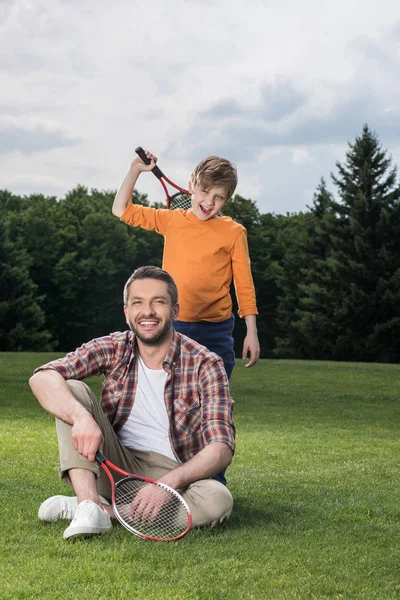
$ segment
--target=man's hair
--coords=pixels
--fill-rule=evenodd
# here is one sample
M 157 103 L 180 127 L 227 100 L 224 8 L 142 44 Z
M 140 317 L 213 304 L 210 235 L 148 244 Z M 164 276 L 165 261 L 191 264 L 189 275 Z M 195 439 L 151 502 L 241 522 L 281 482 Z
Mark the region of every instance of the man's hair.
M 227 188 L 228 200 L 232 197 L 237 185 L 238 180 L 236 167 L 229 160 L 212 155 L 202 160 L 195 168 L 191 176 L 191 181 L 192 185 L 200 186 L 207 191 L 213 187 L 224 186 Z
M 178 291 L 174 279 L 164 270 L 155 266 L 143 266 L 136 269 L 129 278 L 124 287 L 123 297 L 124 305 L 127 306 L 129 297 L 129 290 L 132 283 L 137 280 L 144 279 L 154 279 L 166 282 L 168 286 L 168 292 L 171 298 L 172 304 L 173 305 L 177 304 L 178 300 Z

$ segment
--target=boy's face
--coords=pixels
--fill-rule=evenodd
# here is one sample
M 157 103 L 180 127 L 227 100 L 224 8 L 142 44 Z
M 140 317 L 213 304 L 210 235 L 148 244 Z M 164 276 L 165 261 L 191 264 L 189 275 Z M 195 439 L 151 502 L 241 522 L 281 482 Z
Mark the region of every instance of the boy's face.
M 192 212 L 201 220 L 205 221 L 215 217 L 222 209 L 229 199 L 226 186 L 218 186 L 205 190 L 200 186 L 194 185 L 189 181 L 189 191 L 192 195 Z

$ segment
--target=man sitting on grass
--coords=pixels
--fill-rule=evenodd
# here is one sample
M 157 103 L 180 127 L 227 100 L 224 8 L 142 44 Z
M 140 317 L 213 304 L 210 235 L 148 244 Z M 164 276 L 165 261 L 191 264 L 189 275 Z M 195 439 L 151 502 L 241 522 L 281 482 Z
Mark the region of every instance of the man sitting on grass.
M 36 370 L 29 383 L 40 404 L 55 417 L 60 456 L 60 473 L 63 480 L 73 486 L 76 496 L 52 496 L 40 506 L 38 516 L 43 521 L 70 519 L 71 523 L 64 532 L 64 539 L 104 533 L 112 529 L 113 510 L 109 503 L 111 494 L 109 479 L 95 461 L 96 450 L 102 450 L 111 461 L 126 471 L 158 480 L 181 492 L 192 513 L 192 526 L 214 525 L 229 517 L 234 503 L 230 492 L 218 479 L 218 474 L 230 464 L 234 451 L 233 403 L 222 359 L 199 344 L 172 329 L 179 312 L 178 294 L 175 282 L 167 272 L 157 267 L 146 266 L 138 269 L 131 275 L 124 288 L 124 311 L 129 330 L 94 339 L 63 358 L 46 364 Z M 104 374 L 104 381 L 100 403 L 82 379 Z

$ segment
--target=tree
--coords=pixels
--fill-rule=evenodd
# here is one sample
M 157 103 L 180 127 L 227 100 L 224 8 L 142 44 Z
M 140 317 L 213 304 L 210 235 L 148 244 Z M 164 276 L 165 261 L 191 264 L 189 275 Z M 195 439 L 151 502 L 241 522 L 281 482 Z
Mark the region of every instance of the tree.
M 344 164 L 337 162 L 338 175 L 331 175 L 340 200 L 335 200 L 322 184 L 318 189 L 308 224 L 308 235 L 299 243 L 300 278 L 297 282 L 298 298 L 290 328 L 286 333 L 287 346 L 292 348 L 295 338 L 306 355 L 311 358 L 346 360 L 376 360 L 397 361 L 400 357 L 400 189 L 397 179 L 397 172 L 386 152 L 381 147 L 377 136 L 365 124 L 362 134 L 349 147 Z
M 303 270 L 305 262 L 310 260 L 305 248 L 308 240 L 314 239 L 312 228 L 314 221 L 309 213 L 301 213 L 297 215 L 288 215 L 282 224 L 279 237 L 282 249 L 282 257 L 278 264 L 276 277 L 277 295 L 277 300 L 275 326 L 276 331 L 275 340 L 274 355 L 278 357 L 291 358 L 304 358 L 308 356 L 307 352 L 308 346 L 297 325 L 299 304 L 301 295 L 301 285 L 303 281 Z
M 30 259 L 25 249 L 10 239 L 9 226 L 10 217 L 15 213 L 11 212 L 14 204 L 18 211 L 22 200 L 16 196 L 14 203 L 13 196 L 3 190 L 0 194 L 0 210 L 1 214 L 0 225 L 0 351 L 14 351 L 27 350 L 36 351 L 53 349 L 50 332 L 46 330 L 44 313 L 41 307 L 42 298 L 37 296 L 37 287 L 29 276 Z
M 260 214 L 255 201 L 236 195 L 224 209 L 224 213 L 243 225 L 246 229 L 247 233 L 252 272 L 255 288 L 259 314 L 257 318 L 257 326 L 262 358 L 274 356 L 275 340 L 277 333 L 277 318 L 278 295 L 280 291 L 278 280 L 281 269 L 280 265 L 285 254 L 287 245 L 292 237 L 297 225 L 293 226 L 297 217 L 293 215 L 277 215 L 270 213 Z M 246 331 L 246 324 L 241 320 L 236 320 L 235 336 L 235 356 L 241 356 L 243 341 Z M 233 293 L 234 301 L 234 310 L 237 311 L 237 304 Z M 286 237 L 286 231 L 291 230 L 291 234 Z
M 273 326 L 276 301 L 276 287 L 274 283 L 276 261 L 278 257 L 276 253 L 276 236 L 277 228 L 275 215 L 261 215 L 254 201 L 237 195 L 224 207 L 224 213 L 243 225 L 246 229 L 253 277 L 259 314 L 257 318 L 257 327 L 261 350 L 261 357 L 270 356 L 274 345 L 274 335 Z M 246 334 L 246 325 L 244 320 L 236 319 L 234 335 L 235 343 L 235 356 L 241 356 L 244 338 Z M 232 286 L 231 294 L 233 301 L 233 310 L 236 315 L 238 308 L 237 300 Z
M 57 337 L 60 349 L 65 350 L 75 347 L 87 340 L 126 327 L 122 306 L 122 292 L 124 284 L 135 268 L 143 264 L 161 264 L 163 238 L 154 232 L 146 232 L 121 223 L 111 214 L 111 207 L 116 192 L 101 192 L 78 186 L 59 202 L 58 219 L 61 226 L 60 235 L 62 244 L 57 261 L 53 266 L 52 280 L 56 288 Z M 135 192 L 134 202 L 147 204 L 147 198 Z

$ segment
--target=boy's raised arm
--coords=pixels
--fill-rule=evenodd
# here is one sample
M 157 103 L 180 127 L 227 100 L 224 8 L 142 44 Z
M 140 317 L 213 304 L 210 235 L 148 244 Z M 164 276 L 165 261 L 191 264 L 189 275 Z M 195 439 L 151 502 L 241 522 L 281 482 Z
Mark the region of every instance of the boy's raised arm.
M 121 217 L 127 207 L 128 207 L 132 200 L 132 193 L 135 187 L 137 179 L 142 171 L 151 171 L 155 166 L 157 159 L 154 155 L 147 151 L 146 154 L 151 160 L 150 165 L 145 165 L 139 157 L 132 162 L 128 172 L 122 182 L 115 197 L 112 209 L 112 214 L 119 218 Z

